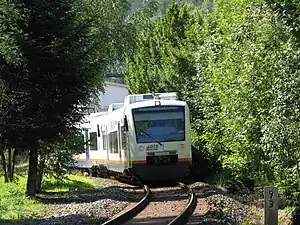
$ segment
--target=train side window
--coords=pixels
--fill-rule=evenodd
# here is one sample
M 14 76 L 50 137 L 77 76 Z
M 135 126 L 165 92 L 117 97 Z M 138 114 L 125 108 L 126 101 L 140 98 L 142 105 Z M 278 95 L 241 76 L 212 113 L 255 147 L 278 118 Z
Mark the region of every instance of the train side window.
M 118 147 L 118 142 L 117 131 L 113 131 L 115 132 L 110 132 L 109 135 L 109 147 L 110 153 L 117 153 L 119 152 Z
M 84 130 L 84 135 L 85 143 L 84 141 L 85 148 L 85 152 L 88 153 L 89 151 L 90 146 L 89 145 L 89 133 L 87 129 Z
M 118 133 L 116 132 L 114 132 L 114 141 L 113 145 L 115 145 L 113 147 L 114 153 L 118 153 L 119 152 L 118 141 Z
M 81 134 L 81 140 L 83 145 L 82 146 L 84 150 L 86 149 L 85 144 L 85 138 L 84 134 Z
M 107 150 L 107 135 L 102 134 L 104 135 L 102 135 L 103 139 L 103 150 Z
M 90 150 L 98 150 L 97 141 L 97 132 L 90 132 Z
M 126 132 L 124 131 L 122 131 L 121 134 L 121 140 L 122 150 L 126 150 L 127 146 Z

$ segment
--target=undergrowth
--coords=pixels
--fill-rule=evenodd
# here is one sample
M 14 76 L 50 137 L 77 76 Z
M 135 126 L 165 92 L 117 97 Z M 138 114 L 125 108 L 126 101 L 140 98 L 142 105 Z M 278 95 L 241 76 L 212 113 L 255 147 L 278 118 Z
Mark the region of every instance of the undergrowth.
M 31 199 L 25 196 L 26 185 L 27 177 L 27 173 L 19 173 L 15 175 L 15 181 L 12 183 L 4 183 L 3 177 L 0 177 L 0 221 L 16 220 L 32 218 L 39 218 L 44 216 L 49 213 L 48 206 L 42 203 L 37 200 Z M 85 177 L 74 175 L 67 175 L 66 179 L 61 180 L 57 180 L 53 178 L 45 178 L 44 182 L 42 187 L 44 192 L 65 192 L 75 190 L 81 190 L 95 188 L 99 185 L 94 181 Z
M 47 210 L 46 206 L 35 200 L 27 198 L 24 193 L 25 193 L 27 177 L 26 174 L 19 174 L 15 176 L 16 180 L 14 183 L 4 183 L 3 178 L 0 181 L 0 219 L 3 220 L 14 219 L 33 218 L 40 217 L 46 214 Z

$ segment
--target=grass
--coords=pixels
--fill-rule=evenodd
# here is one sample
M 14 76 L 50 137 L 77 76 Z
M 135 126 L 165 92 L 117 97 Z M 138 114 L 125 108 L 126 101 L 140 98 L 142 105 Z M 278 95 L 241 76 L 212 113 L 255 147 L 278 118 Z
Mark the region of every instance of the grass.
M 25 174 L 19 174 L 15 176 L 17 177 L 16 182 L 12 183 L 4 183 L 3 178 L 0 180 L 0 219 L 7 220 L 14 220 L 18 219 L 38 217 L 43 216 L 43 214 L 46 210 L 46 206 L 36 201 L 25 196 L 26 183 L 27 177 Z
M 90 189 L 96 188 L 98 185 L 92 180 L 86 177 L 70 174 L 68 174 L 67 179 L 61 180 L 55 180 L 52 176 L 51 178 L 47 178 L 43 181 L 42 190 L 46 192 L 59 192 L 74 191 Z
M 4 178 L 0 176 L 0 220 L 15 220 L 33 218 L 39 218 L 44 216 L 49 213 L 48 206 L 36 200 L 26 197 L 24 193 L 26 189 L 27 173 L 19 173 L 15 175 L 16 179 L 15 183 L 4 183 Z M 88 178 L 75 175 L 68 175 L 68 180 L 58 181 L 53 178 L 46 178 L 44 183 L 42 187 L 45 192 L 64 192 L 74 190 L 81 190 L 95 188 L 99 185 L 96 182 Z

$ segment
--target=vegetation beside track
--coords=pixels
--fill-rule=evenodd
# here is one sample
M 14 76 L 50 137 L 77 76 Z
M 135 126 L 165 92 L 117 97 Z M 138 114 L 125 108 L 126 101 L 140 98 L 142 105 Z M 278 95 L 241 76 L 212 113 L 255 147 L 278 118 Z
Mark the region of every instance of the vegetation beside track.
M 24 193 L 26 186 L 27 177 L 25 173 L 18 173 L 15 177 L 16 181 L 12 183 L 4 183 L 0 178 L 0 220 L 15 220 L 29 218 L 39 218 L 47 215 L 50 213 L 47 205 L 35 199 L 31 199 L 25 196 Z M 67 175 L 66 177 L 67 179 L 60 180 L 56 180 L 53 178 L 45 178 L 42 186 L 45 192 L 65 192 L 73 190 L 82 190 L 93 189 L 101 186 L 100 184 L 93 180 L 86 177 L 81 176 L 77 175 Z
M 115 62 L 123 66 L 116 69 L 128 68 L 126 80 L 132 93 L 176 91 L 180 99 L 188 101 L 191 111 L 191 119 L 193 127 L 192 138 L 195 156 L 194 176 L 218 174 L 223 186 L 233 193 L 246 189 L 259 196 L 264 185 L 276 185 L 279 189 L 280 207 L 293 206 L 299 198 L 299 163 L 300 155 L 299 122 L 300 118 L 299 103 L 300 84 L 299 73 L 299 20 L 300 10 L 298 0 L 239 0 L 217 1 L 207 0 L 192 6 L 172 4 L 165 13 L 169 1 L 164 1 L 162 14 L 155 14 L 158 1 L 149 1 L 149 6 L 142 17 L 127 20 L 128 8 L 123 5 L 125 1 L 97 1 L 96 5 L 88 1 L 72 1 L 74 5 L 69 1 L 37 1 L 32 4 L 16 4 L 12 1 L 0 1 L 0 11 L 4 12 L 0 20 L 0 30 L 5 38 L 1 39 L 0 94 L 0 148 L 1 158 L 8 163 L 2 167 L 7 171 L 6 182 L 13 182 L 12 170 L 15 156 L 31 153 L 28 195 L 33 197 L 39 190 L 38 186 L 43 177 L 36 179 L 43 171 L 63 173 L 62 161 L 72 157 L 74 146 L 68 148 L 66 138 L 75 131 L 71 128 L 82 118 L 80 104 L 88 104 L 91 94 L 103 89 L 103 83 L 106 73 Z M 19 193 L 25 192 L 25 176 L 14 184 L 2 185 L 1 202 L 2 217 L 22 217 L 22 213 L 34 211 L 34 199 L 30 201 Z M 66 186 L 58 182 L 44 182 L 50 192 L 53 187 L 65 190 Z M 7 209 L 11 206 L 15 207 L 12 214 L 8 216 Z M 296 211 L 300 212 L 300 202 Z M 78 6 L 86 2 L 85 7 Z M 74 183 L 72 188 L 79 188 Z M 49 17 L 43 15 L 58 15 Z
M 169 5 L 166 13 L 153 20 L 149 18 L 147 25 L 137 37 L 138 43 L 133 56 L 129 60 L 129 70 L 126 77 L 131 93 L 152 92 L 169 92 L 176 91 L 180 99 L 188 102 L 190 109 L 192 129 L 192 140 L 195 164 L 193 174 L 198 177 L 217 175 L 226 189 L 233 193 L 248 189 L 251 193 L 260 194 L 264 186 L 278 186 L 281 207 L 295 206 L 299 195 L 300 152 L 299 125 L 300 113 L 298 109 L 300 88 L 299 69 L 299 20 L 300 10 L 298 0 L 229 0 L 227 1 L 208 1 L 200 7 L 195 5 L 177 4 Z

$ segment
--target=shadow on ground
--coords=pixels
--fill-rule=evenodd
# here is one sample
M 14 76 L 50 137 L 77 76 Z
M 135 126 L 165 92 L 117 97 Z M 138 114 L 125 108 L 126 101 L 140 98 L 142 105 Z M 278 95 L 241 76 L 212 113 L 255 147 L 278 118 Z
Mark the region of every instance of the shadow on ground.
M 63 192 L 48 192 L 37 195 L 36 199 L 41 202 L 45 204 L 55 204 L 84 203 L 89 203 L 97 201 L 104 199 L 109 199 L 119 201 L 123 201 L 136 202 L 141 196 L 133 191 L 127 190 L 125 188 L 118 186 L 112 186 L 108 187 L 96 189 L 78 190 Z
M 241 203 L 242 204 L 246 204 L 248 203 L 248 199 L 243 197 L 243 196 L 236 195 L 223 190 L 213 185 L 205 184 L 207 183 L 202 183 L 203 185 L 192 187 L 194 186 L 191 186 L 198 198 L 206 198 L 213 195 L 222 195 L 232 199 Z
M 37 196 L 37 200 L 46 204 L 66 204 L 73 203 L 77 204 L 94 202 L 103 199 L 109 199 L 118 201 L 137 202 L 145 195 L 142 189 L 135 191 L 131 189 L 138 189 L 135 187 L 124 188 L 124 186 L 113 186 L 96 189 L 76 190 L 65 192 L 49 192 L 40 194 Z M 97 218 L 97 215 L 93 215 L 79 214 L 75 212 L 71 213 L 75 213 L 64 216 L 28 220 L 30 219 L 11 221 L 13 220 L 0 220 L 0 225 L 43 225 L 55 225 L 62 224 L 62 225 L 100 224 L 104 222 L 107 218 Z M 215 225 L 228 224 L 239 224 L 223 214 L 222 210 L 212 210 L 203 215 L 192 215 L 187 224 L 192 225 L 217 224 Z M 156 190 L 155 193 L 156 196 L 155 201 L 159 202 L 170 201 L 175 201 L 187 197 L 184 191 L 178 194 L 178 190 Z M 220 189 L 210 185 L 192 187 L 198 198 L 206 198 L 210 196 L 218 194 L 232 198 L 229 194 Z M 161 218 L 141 218 L 143 219 L 136 218 L 134 224 L 144 224 L 142 225 L 159 224 L 157 220 L 164 220 L 162 216 Z M 172 220 L 173 218 L 166 218 L 166 220 Z
M 96 224 L 98 225 L 102 223 L 107 219 L 103 218 L 92 218 L 92 217 L 81 214 L 71 214 L 73 215 L 69 215 L 60 217 L 53 217 L 38 219 L 28 219 L 12 221 L 13 220 L 0 220 L 0 225 L 50 225 L 48 224 L 55 225 L 88 225 L 88 224 L 92 225 Z
M 186 224 L 189 225 L 237 225 L 238 223 L 229 218 L 224 217 L 222 218 L 217 218 L 215 214 L 210 212 L 204 215 L 191 217 Z M 131 220 L 127 223 L 125 224 L 136 225 L 163 225 L 167 224 L 173 220 L 175 218 L 173 217 L 167 216 L 169 217 L 164 216 L 166 217 L 161 217 L 139 218 L 135 218 Z
M 58 204 L 81 203 L 88 203 L 98 201 L 102 199 L 109 199 L 119 201 L 137 202 L 144 196 L 144 192 L 141 188 L 133 187 L 125 188 L 121 186 L 111 186 L 103 188 L 96 189 L 92 189 L 72 191 L 64 192 L 48 192 L 40 194 L 36 197 L 37 200 L 45 204 Z M 187 198 L 185 191 L 171 190 L 155 190 L 155 196 L 157 196 L 154 200 L 158 202 L 169 201 L 175 201 Z M 202 194 L 207 196 L 215 194 L 215 191 L 210 193 L 204 193 Z

